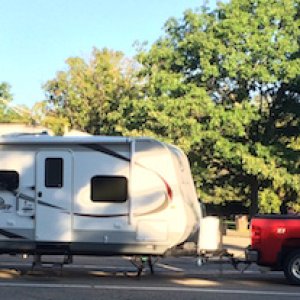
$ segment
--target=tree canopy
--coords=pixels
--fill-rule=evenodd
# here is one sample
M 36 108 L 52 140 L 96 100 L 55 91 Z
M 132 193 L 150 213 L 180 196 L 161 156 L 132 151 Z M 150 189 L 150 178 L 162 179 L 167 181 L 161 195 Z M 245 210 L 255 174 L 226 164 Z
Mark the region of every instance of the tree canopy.
M 118 108 L 120 100 L 126 98 L 135 98 L 136 94 L 135 79 L 133 75 L 134 65 L 124 57 L 123 53 L 106 49 L 100 50 L 95 48 L 92 53 L 90 58 L 87 62 L 78 57 L 69 58 L 66 63 L 68 67 L 67 71 L 58 72 L 56 78 L 47 82 L 44 87 L 46 91 L 46 95 L 51 105 L 47 106 L 48 115 L 54 115 L 66 119 L 69 126 L 78 129 L 89 132 L 93 134 L 110 134 L 114 133 L 110 129 L 111 126 L 107 120 L 107 114 L 112 111 Z
M 10 123 L 13 122 L 27 122 L 29 119 L 30 115 L 27 113 L 24 114 L 25 109 L 21 105 L 17 108 L 11 106 L 12 100 L 13 100 L 13 96 L 10 90 L 11 86 L 6 82 L 2 82 L 1 84 L 0 82 L 0 122 Z
M 299 86 L 300 62 L 299 49 L 300 7 L 299 0 L 233 0 L 211 11 L 204 7 L 198 11 L 187 10 L 181 19 L 170 18 L 165 25 L 165 34 L 147 50 L 139 51 L 135 61 L 126 59 L 122 53 L 105 49 L 94 49 L 89 60 L 76 57 L 67 60 L 68 70 L 60 72 L 44 86 L 48 100 L 45 107 L 46 115 L 64 119 L 71 127 L 82 129 L 94 134 L 125 135 L 142 135 L 153 136 L 182 147 L 189 157 L 200 198 L 205 202 L 223 203 L 227 201 L 238 200 L 251 207 L 251 215 L 259 209 L 265 212 L 278 212 L 280 203 L 284 201 L 300 204 L 300 153 L 299 128 L 300 101 Z

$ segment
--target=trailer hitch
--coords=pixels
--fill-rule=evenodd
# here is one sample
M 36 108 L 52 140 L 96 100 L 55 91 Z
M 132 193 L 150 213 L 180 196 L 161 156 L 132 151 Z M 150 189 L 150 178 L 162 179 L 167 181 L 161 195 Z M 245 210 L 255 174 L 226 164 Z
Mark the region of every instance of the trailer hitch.
M 234 257 L 234 255 L 228 252 L 227 249 L 221 249 L 221 250 L 209 252 L 201 253 L 200 254 L 197 259 L 197 265 L 200 267 L 206 263 L 211 264 L 217 264 L 221 266 L 221 271 L 222 269 L 222 265 L 225 264 L 230 264 L 236 270 L 242 273 L 246 271 L 250 266 L 252 263 L 251 261 Z M 244 267 L 240 269 L 240 265 L 244 265 Z

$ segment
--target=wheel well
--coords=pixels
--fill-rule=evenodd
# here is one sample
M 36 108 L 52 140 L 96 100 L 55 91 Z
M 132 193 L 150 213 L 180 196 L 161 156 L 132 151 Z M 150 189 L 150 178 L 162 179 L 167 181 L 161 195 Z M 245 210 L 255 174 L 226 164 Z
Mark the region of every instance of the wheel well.
M 280 266 L 283 266 L 285 260 L 291 253 L 296 251 L 300 251 L 300 239 L 289 239 L 285 241 L 283 245 L 280 254 L 279 252 L 278 262 Z
M 286 278 L 291 284 L 296 285 L 300 285 L 300 249 L 298 248 L 294 248 L 292 252 L 289 252 L 283 262 L 283 270 Z

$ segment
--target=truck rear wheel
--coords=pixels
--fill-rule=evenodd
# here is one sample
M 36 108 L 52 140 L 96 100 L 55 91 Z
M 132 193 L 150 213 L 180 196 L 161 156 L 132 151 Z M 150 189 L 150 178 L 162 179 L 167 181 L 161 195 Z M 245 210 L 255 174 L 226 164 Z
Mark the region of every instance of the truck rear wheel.
M 300 250 L 296 250 L 296 251 L 291 252 L 288 256 L 284 261 L 284 263 L 283 267 L 284 273 L 289 282 L 292 284 L 300 285 Z

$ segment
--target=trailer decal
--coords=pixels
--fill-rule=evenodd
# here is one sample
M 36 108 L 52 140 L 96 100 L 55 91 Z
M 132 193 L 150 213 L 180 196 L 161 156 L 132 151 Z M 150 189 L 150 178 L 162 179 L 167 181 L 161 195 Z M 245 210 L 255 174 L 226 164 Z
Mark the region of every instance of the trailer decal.
M 162 211 L 167 208 L 168 204 L 168 198 L 166 195 L 165 201 L 159 206 L 150 211 L 142 213 L 134 214 L 134 216 L 143 216 L 151 214 L 158 213 Z
M 106 218 L 123 217 L 128 217 L 129 214 L 128 213 L 120 214 L 112 214 L 108 215 L 92 214 L 78 213 L 74 213 L 74 216 L 86 217 L 97 218 Z
M 98 151 L 117 158 L 124 160 L 128 162 L 131 162 L 130 158 L 128 158 L 122 155 L 103 146 L 98 144 L 80 144 L 80 146 L 87 147 L 96 151 Z M 157 172 L 148 168 L 137 162 L 135 162 L 135 164 L 143 168 L 155 173 L 163 182 L 165 186 L 167 191 L 167 195 L 169 200 L 172 200 L 173 194 L 172 190 L 170 186 L 164 178 Z M 149 213 L 145 213 L 143 214 L 147 214 Z
M 15 198 L 20 198 L 29 202 L 34 203 L 35 203 L 35 198 L 33 197 L 31 197 L 25 194 L 14 191 L 11 192 L 17 197 Z M 37 202 L 38 204 L 53 208 L 60 209 L 60 210 L 64 210 L 63 208 L 46 202 L 39 200 Z
M 128 159 L 127 157 L 120 154 L 103 146 L 99 144 L 78 144 L 81 146 L 89 148 L 96 151 L 101 152 L 103 153 L 120 159 L 129 162 L 131 161 L 129 157 Z
M 9 238 L 14 238 L 25 239 L 25 237 L 18 235 L 3 229 L 0 229 L 0 234 Z
M 119 214 L 111 214 L 107 215 L 99 214 L 90 214 L 78 213 L 74 213 L 74 216 L 84 217 L 99 218 L 109 218 L 124 217 L 128 217 L 129 215 L 129 213 Z M 148 215 L 161 212 L 163 210 L 168 207 L 168 197 L 167 194 L 163 203 L 157 207 L 149 211 L 138 213 L 134 213 L 132 214 L 136 217 Z

